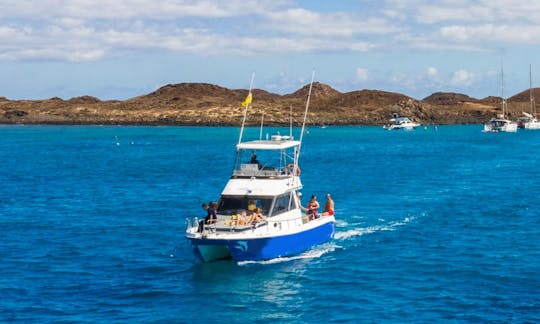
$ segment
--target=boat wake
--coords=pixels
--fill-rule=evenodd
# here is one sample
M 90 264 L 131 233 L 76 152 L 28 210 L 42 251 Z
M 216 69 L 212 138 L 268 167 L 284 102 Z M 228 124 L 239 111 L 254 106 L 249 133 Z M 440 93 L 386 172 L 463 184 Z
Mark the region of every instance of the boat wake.
M 389 222 L 388 224 L 384 224 L 371 226 L 367 227 L 360 227 L 344 231 L 339 231 L 335 233 L 334 238 L 337 240 L 346 240 L 351 238 L 382 231 L 393 231 L 400 227 L 405 225 L 409 223 L 416 218 L 412 216 L 408 216 L 402 220 Z
M 298 255 L 287 257 L 280 257 L 272 259 L 267 260 L 255 261 L 241 261 L 236 264 L 241 266 L 253 264 L 262 264 L 264 265 L 281 263 L 299 260 L 308 259 L 314 259 L 319 258 L 326 254 L 334 251 L 343 247 L 338 245 L 333 242 L 328 242 L 315 247 L 313 249 L 309 250 Z

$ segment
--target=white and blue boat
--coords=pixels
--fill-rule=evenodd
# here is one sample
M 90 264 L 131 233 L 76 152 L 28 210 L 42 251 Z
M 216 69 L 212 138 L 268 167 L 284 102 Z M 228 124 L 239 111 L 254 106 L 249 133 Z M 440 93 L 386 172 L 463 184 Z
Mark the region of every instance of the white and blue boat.
M 310 95 L 308 96 L 300 140 L 295 140 L 292 135 L 287 136 L 275 135 L 268 138 L 242 142 L 242 136 L 244 125 L 243 121 L 236 150 L 235 165 L 231 176 L 222 192 L 217 204 L 217 221 L 200 227 L 198 218 L 187 220 L 186 237 L 191 243 L 196 255 L 204 262 L 226 259 L 232 259 L 236 261 L 256 261 L 296 255 L 333 238 L 335 227 L 335 216 L 308 216 L 303 212 L 298 196 L 299 190 L 303 188 L 300 176 L 299 158 Z M 241 215 L 250 214 L 255 207 L 262 210 L 264 220 L 248 224 L 243 221 Z M 251 159 L 255 153 L 259 156 L 257 162 Z

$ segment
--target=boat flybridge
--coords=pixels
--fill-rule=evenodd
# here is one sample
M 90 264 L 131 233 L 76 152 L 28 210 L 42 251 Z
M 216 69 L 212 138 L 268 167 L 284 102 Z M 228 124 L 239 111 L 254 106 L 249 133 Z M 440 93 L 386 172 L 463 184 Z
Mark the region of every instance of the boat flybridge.
M 243 122 L 236 150 L 235 165 L 231 176 L 223 190 L 217 204 L 217 220 L 207 223 L 196 218 L 187 220 L 186 236 L 190 241 L 197 256 L 204 262 L 225 259 L 232 259 L 238 261 L 249 261 L 270 259 L 298 254 L 333 237 L 335 226 L 335 216 L 305 215 L 297 194 L 302 187 L 300 176 L 299 159 L 310 94 L 308 98 L 300 140 L 295 140 L 292 134 L 287 136 L 275 135 L 268 138 L 242 142 Z M 246 221 L 246 217 L 256 211 L 262 212 L 262 218 L 258 221 Z

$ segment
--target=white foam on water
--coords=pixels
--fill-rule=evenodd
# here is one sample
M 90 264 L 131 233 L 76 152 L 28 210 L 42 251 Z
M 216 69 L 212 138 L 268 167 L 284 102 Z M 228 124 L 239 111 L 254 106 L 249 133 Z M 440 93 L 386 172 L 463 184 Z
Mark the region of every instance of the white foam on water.
M 360 227 L 344 231 L 340 231 L 335 233 L 334 238 L 338 240 L 344 240 L 364 235 L 382 231 L 392 231 L 396 230 L 398 226 L 403 226 L 415 219 L 416 218 L 412 216 L 407 216 L 403 220 L 390 222 L 387 224 L 377 225 L 365 227 Z
M 241 266 L 252 264 L 261 264 L 265 265 L 270 264 L 274 264 L 293 261 L 297 260 L 308 259 L 312 259 L 319 258 L 328 253 L 332 252 L 341 247 L 332 242 L 328 242 L 315 247 L 298 255 L 287 257 L 280 257 L 272 259 L 267 260 L 255 261 L 239 261 L 237 264 Z
M 350 224 L 346 221 L 341 219 L 336 219 L 336 222 L 335 223 L 337 227 L 344 227 L 349 225 Z

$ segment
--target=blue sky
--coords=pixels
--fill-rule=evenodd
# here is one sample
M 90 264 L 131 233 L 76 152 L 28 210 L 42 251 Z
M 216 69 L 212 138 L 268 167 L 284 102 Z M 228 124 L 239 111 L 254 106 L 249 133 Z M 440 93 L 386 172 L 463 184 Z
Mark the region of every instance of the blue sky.
M 271 1 L 235 0 L 197 1 L 89 0 L 0 0 L 0 95 L 13 99 L 44 99 L 56 96 L 66 99 L 77 96 L 90 95 L 103 99 L 124 99 L 148 93 L 168 83 L 207 82 L 230 88 L 249 88 L 251 73 L 255 73 L 254 87 L 282 94 L 293 92 L 309 81 L 312 69 L 316 69 L 316 80 L 328 84 L 342 92 L 364 89 L 376 89 L 397 92 L 421 99 L 437 91 L 464 93 L 479 98 L 500 94 L 500 69 L 503 61 L 505 76 L 505 95 L 510 96 L 529 87 L 529 63 L 533 69 L 533 87 L 540 81 L 540 1 L 470 0 L 431 0 L 303 1 L 275 0 Z

